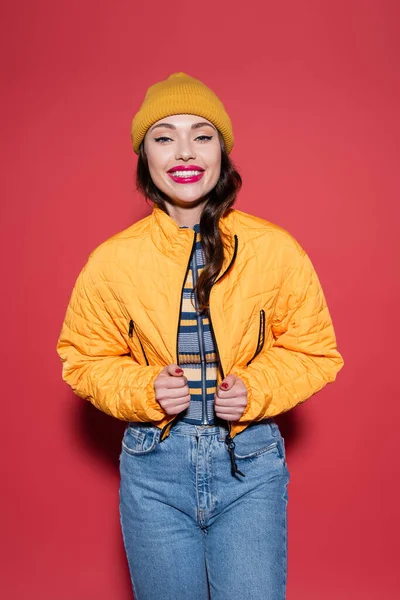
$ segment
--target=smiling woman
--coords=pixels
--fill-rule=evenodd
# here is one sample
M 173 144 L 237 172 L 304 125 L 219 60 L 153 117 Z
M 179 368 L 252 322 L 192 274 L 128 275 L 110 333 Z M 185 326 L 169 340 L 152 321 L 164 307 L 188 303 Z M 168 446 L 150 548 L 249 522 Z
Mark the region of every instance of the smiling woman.
M 204 83 L 179 71 L 150 87 L 131 125 L 133 148 L 138 156 L 136 177 L 137 189 L 154 204 L 150 215 L 109 238 L 93 250 L 74 287 L 57 346 L 63 365 L 63 377 L 77 394 L 111 416 L 127 421 L 120 454 L 120 519 L 134 595 L 137 600 L 195 600 L 235 598 L 257 600 L 282 600 L 286 599 L 288 471 L 284 441 L 274 416 L 291 409 L 334 381 L 343 364 L 326 301 L 317 275 L 307 254 L 290 233 L 266 219 L 232 208 L 243 182 L 230 157 L 234 141 L 232 124 L 222 102 Z
M 203 120 L 199 122 L 198 116 L 183 114 L 163 118 L 161 122 L 155 124 L 146 134 L 144 140 L 144 151 L 148 158 L 148 166 L 151 177 L 156 186 L 177 204 L 192 202 L 205 197 L 216 185 L 220 176 L 221 164 L 221 147 L 218 133 L 212 123 Z M 199 205 L 196 210 L 191 212 L 192 218 L 199 219 Z

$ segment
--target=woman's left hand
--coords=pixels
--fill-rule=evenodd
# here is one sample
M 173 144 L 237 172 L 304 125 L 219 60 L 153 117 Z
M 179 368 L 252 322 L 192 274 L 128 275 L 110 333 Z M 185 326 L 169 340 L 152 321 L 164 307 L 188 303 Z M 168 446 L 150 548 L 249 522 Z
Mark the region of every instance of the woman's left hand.
M 242 379 L 235 375 L 229 374 L 220 384 L 215 395 L 215 413 L 220 418 L 231 421 L 236 421 L 241 417 L 247 405 L 248 400 L 247 393 L 247 388 Z

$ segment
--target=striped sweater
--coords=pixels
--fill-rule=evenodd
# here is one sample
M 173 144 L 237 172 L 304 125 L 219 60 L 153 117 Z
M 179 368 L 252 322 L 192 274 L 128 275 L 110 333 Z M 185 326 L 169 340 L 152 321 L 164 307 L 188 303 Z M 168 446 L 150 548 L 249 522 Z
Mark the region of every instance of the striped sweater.
M 205 265 L 205 258 L 201 244 L 200 225 L 198 223 L 191 227 L 196 233 L 196 243 L 191 256 L 187 275 L 184 285 L 178 335 L 178 364 L 182 368 L 187 379 L 191 398 L 189 407 L 179 415 L 179 419 L 192 424 L 215 424 L 214 403 L 214 395 L 216 391 L 218 362 L 208 318 L 196 312 L 197 302 L 193 288 Z

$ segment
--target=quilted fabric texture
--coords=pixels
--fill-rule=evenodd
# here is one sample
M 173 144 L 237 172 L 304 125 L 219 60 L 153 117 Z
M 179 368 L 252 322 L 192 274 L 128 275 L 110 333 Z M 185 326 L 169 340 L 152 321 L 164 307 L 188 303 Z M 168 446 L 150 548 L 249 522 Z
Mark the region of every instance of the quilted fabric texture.
M 167 364 L 176 363 L 181 294 L 193 241 L 194 229 L 180 227 L 169 215 L 155 205 L 151 214 L 111 237 L 93 250 L 75 282 L 57 344 L 57 350 L 62 362 L 62 377 L 77 395 L 91 402 L 99 409 L 121 420 L 150 422 L 161 428 L 170 424 L 175 416 L 166 414 L 155 398 L 154 379 Z M 248 404 L 241 418 L 231 425 L 232 438 L 254 421 L 287 411 L 310 397 L 335 379 L 344 362 L 338 350 L 333 325 L 321 285 L 308 255 L 291 234 L 276 224 L 233 208 L 219 221 L 225 249 L 224 263 L 210 296 L 210 315 L 222 372 L 218 372 L 218 385 L 230 372 L 242 378 L 248 390 Z

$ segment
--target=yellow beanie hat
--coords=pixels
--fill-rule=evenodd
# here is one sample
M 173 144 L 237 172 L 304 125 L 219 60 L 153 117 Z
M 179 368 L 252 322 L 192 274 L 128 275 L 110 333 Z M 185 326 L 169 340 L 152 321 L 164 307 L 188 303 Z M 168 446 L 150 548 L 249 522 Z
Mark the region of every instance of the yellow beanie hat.
M 152 85 L 147 90 L 144 101 L 132 121 L 131 134 L 134 152 L 138 154 L 140 145 L 149 127 L 162 118 L 176 114 L 194 114 L 205 118 L 215 125 L 222 135 L 228 155 L 234 146 L 234 139 L 231 121 L 222 103 L 213 91 L 200 81 L 182 72 L 172 74 L 166 79 Z

